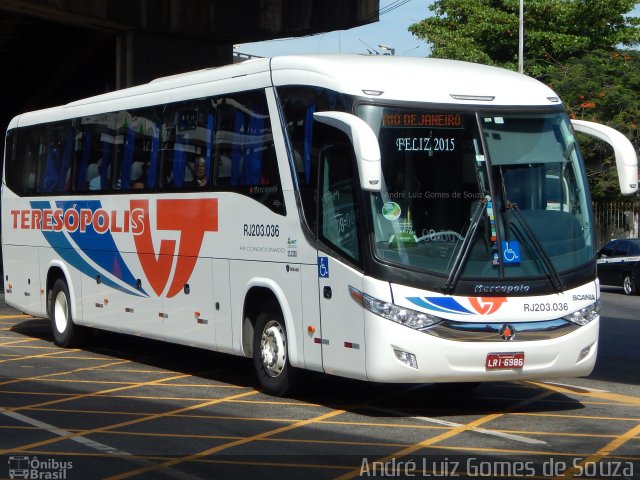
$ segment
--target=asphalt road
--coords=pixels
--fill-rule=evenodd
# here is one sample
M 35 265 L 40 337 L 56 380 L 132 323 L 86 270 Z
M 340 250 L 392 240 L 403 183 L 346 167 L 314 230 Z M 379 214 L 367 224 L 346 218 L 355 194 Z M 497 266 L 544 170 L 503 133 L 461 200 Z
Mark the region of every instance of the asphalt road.
M 615 383 L 617 391 L 640 397 L 640 296 L 625 296 L 621 289 L 602 287 L 602 303 L 599 351 L 595 370 L 586 380 L 586 384 L 595 387 L 607 388 L 607 383 Z
M 592 376 L 541 382 L 488 382 L 472 392 L 444 392 L 431 385 L 379 385 L 320 375 L 311 376 L 306 388 L 291 398 L 274 398 L 258 392 L 250 360 L 111 333 L 98 334 L 85 349 L 61 349 L 53 346 L 47 320 L 20 315 L 0 302 L 0 478 L 119 479 L 123 478 L 244 479 L 458 478 L 640 478 L 640 297 L 627 297 L 616 290 L 603 292 L 602 323 L 598 362 Z

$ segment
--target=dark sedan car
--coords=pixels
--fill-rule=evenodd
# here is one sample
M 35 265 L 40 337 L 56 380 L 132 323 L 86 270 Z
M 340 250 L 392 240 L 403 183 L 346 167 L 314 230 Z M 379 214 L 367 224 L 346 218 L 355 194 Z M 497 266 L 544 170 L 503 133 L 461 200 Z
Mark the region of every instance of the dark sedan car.
M 621 239 L 611 241 L 600 250 L 598 254 L 597 265 L 598 276 L 602 285 L 622 286 L 626 295 L 631 295 L 637 294 L 640 283 L 640 239 Z

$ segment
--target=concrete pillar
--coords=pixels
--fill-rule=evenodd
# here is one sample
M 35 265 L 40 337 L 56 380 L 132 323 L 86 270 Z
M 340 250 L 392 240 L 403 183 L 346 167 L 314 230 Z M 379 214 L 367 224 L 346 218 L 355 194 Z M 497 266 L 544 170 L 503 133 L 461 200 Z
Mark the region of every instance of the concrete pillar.
M 148 33 L 127 31 L 118 34 L 116 40 L 116 88 L 118 89 L 146 83 L 155 78 L 189 71 L 233 63 L 233 49 L 231 44 L 222 44 L 209 41 Z

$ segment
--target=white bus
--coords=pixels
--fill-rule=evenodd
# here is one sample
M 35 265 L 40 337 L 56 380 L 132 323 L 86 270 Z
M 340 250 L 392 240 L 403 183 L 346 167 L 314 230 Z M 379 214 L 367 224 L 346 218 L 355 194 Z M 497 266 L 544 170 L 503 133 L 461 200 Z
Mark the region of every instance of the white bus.
M 555 92 L 529 77 L 488 66 L 435 59 L 335 55 L 279 57 L 193 72 L 15 117 L 7 129 L 2 192 L 2 241 L 6 303 L 24 312 L 50 318 L 56 345 L 78 346 L 94 328 L 153 338 L 253 358 L 262 390 L 279 396 L 288 393 L 299 368 L 376 382 L 465 383 L 588 375 L 594 365 L 598 346 L 599 300 L 591 209 L 585 170 L 574 135 L 576 129 L 604 139 L 614 145 L 624 194 L 637 190 L 637 157 L 631 143 L 615 130 L 586 122 L 572 124 Z

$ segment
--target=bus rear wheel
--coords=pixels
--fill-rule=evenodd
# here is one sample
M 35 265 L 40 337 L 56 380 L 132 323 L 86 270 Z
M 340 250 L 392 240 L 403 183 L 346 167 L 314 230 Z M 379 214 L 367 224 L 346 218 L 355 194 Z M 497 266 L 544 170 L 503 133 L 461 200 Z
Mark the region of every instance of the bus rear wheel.
M 54 284 L 50 298 L 49 313 L 54 340 L 55 344 L 61 347 L 69 348 L 81 345 L 87 338 L 88 332 L 86 328 L 74 324 L 72 319 L 69 290 L 65 279 L 57 279 Z
M 282 314 L 278 312 L 266 312 L 258 315 L 254 331 L 253 350 L 254 367 L 261 387 L 264 392 L 276 396 L 283 396 L 291 392 L 294 382 L 294 370 L 289 363 L 287 334 Z

